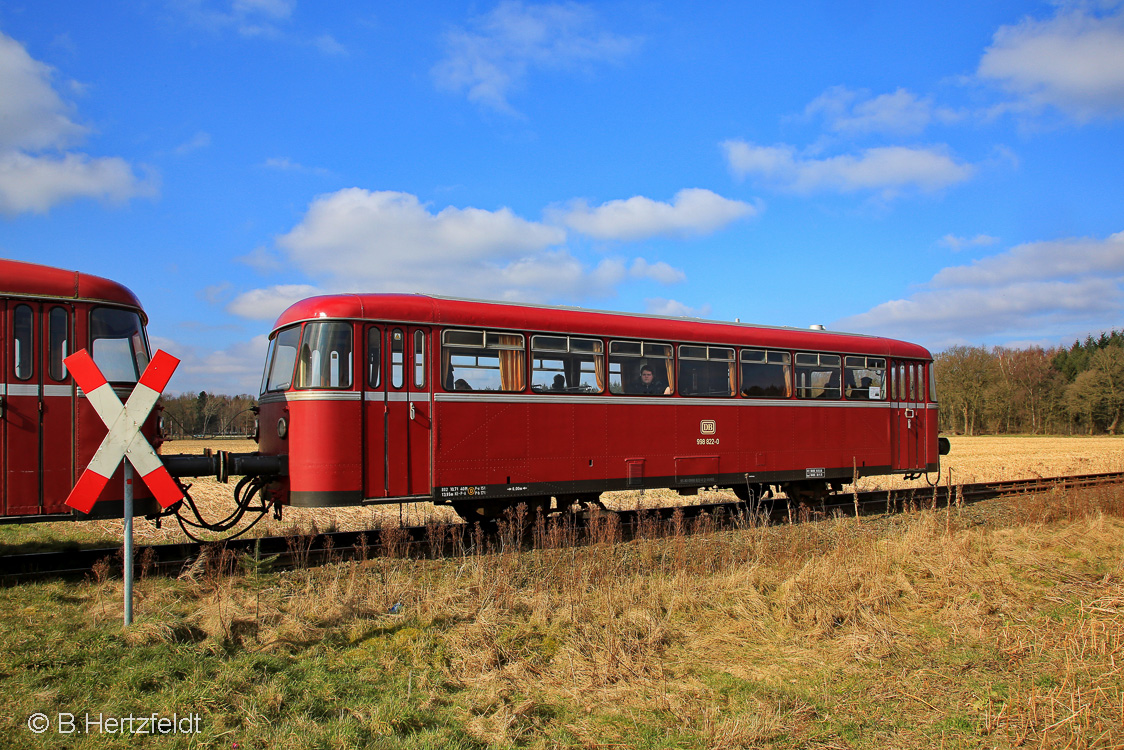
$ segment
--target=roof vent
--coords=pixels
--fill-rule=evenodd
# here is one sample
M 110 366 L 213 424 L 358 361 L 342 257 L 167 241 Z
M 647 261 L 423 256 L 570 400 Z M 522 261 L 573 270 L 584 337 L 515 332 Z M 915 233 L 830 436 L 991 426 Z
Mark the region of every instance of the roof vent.
M 811 331 L 812 330 L 818 331 L 822 331 L 826 330 L 824 325 L 820 324 L 814 324 L 809 327 Z

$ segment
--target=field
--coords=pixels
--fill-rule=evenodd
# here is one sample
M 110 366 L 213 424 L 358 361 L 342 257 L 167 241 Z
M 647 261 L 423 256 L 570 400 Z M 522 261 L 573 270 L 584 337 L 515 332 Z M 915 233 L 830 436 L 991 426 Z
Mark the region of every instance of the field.
M 272 571 L 268 560 L 213 558 L 177 580 L 148 577 L 138 583 L 135 625 L 121 629 L 121 582 L 103 575 L 81 583 L 49 582 L 0 589 L 0 687 L 10 708 L 0 716 L 0 746 L 36 748 L 80 747 L 348 748 L 352 747 L 927 748 L 1025 747 L 1120 748 L 1124 740 L 1124 489 L 1100 489 L 991 501 L 970 507 L 727 531 L 650 528 L 646 538 L 623 544 L 609 516 L 582 547 L 557 546 L 562 529 L 530 553 L 496 549 L 446 560 L 369 559 L 285 572 Z M 1112 439 L 954 438 L 953 482 L 1124 469 L 1124 441 Z M 198 733 L 146 738 L 106 732 L 107 718 L 152 715 L 199 715 Z M 59 734 L 59 714 L 73 714 L 80 733 Z M 36 712 L 52 722 L 41 735 L 27 727 Z M 379 523 L 379 517 L 339 515 L 336 523 Z

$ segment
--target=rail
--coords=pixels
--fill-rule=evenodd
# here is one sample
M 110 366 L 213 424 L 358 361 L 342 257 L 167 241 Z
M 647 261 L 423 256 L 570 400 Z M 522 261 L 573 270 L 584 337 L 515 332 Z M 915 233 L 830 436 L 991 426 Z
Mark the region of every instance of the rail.
M 134 564 L 153 574 L 177 575 L 192 566 L 227 565 L 241 557 L 268 561 L 273 568 L 320 564 L 324 562 L 385 554 L 389 546 L 392 553 L 404 556 L 438 556 L 478 550 L 483 534 L 469 524 L 445 524 L 438 526 L 395 528 L 394 539 L 383 539 L 383 530 L 322 532 L 315 535 L 266 536 L 216 542 L 159 544 L 138 547 Z M 644 524 L 674 522 L 677 513 L 685 522 L 707 515 L 732 526 L 753 522 L 780 522 L 822 517 L 836 513 L 871 515 L 883 514 L 893 509 L 948 506 L 950 499 L 968 504 L 1003 496 L 1083 488 L 1124 483 L 1124 471 L 1047 478 L 836 494 L 819 506 L 795 506 L 782 497 L 763 499 L 757 502 L 735 502 L 613 511 L 625 538 Z M 0 556 L 0 578 L 9 583 L 42 578 L 88 577 L 99 564 L 116 573 L 121 570 L 122 554 L 121 547 L 61 550 Z M 594 510 L 565 516 L 575 533 L 570 537 L 581 542 L 581 533 L 591 518 L 604 517 L 611 512 Z M 505 543 L 492 530 L 491 550 Z M 524 525 L 531 531 L 531 521 Z

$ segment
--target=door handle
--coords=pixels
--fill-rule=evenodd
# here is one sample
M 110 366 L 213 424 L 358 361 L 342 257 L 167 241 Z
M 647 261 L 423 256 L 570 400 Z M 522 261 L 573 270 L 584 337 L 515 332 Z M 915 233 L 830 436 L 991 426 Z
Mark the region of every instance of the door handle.
M 415 405 L 411 400 L 409 407 L 409 415 L 411 420 L 415 419 L 416 414 Z

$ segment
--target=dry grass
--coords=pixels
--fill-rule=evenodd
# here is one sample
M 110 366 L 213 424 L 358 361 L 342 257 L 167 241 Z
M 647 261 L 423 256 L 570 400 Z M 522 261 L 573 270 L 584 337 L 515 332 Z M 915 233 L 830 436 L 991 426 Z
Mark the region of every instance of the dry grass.
M 476 741 L 491 746 L 551 746 L 826 747 L 1042 746 L 1116 747 L 1124 738 L 1124 492 L 1118 488 L 1013 500 L 1002 524 L 972 508 L 862 520 L 835 518 L 821 523 L 686 536 L 666 528 L 660 537 L 618 545 L 611 520 L 598 526 L 586 547 L 461 556 L 448 561 L 376 559 L 251 580 L 212 573 L 172 588 L 155 580 L 144 593 L 145 625 L 128 636 L 138 645 L 179 641 L 190 632 L 203 652 L 221 654 L 232 648 L 300 656 L 315 643 L 335 639 L 334 660 L 410 677 L 411 700 L 451 718 Z M 548 529 L 541 540 L 565 537 Z
M 6 688 L 21 712 L 74 710 L 74 695 L 89 696 L 85 683 L 56 695 L 42 691 L 104 652 L 107 662 L 89 676 L 153 670 L 154 677 L 100 692 L 92 707 L 138 690 L 146 706 L 202 706 L 213 735 L 202 745 L 281 748 L 371 746 L 820 748 L 1042 747 L 1117 748 L 1124 743 L 1124 490 L 1113 487 L 1016 497 L 955 509 L 716 532 L 706 521 L 652 525 L 642 538 L 621 544 L 613 515 L 601 517 L 584 545 L 566 545 L 573 532 L 557 523 L 537 529 L 538 548 L 515 554 L 512 546 L 465 550 L 447 560 L 378 557 L 272 574 L 266 561 L 233 560 L 215 552 L 178 581 L 152 577 L 138 582 L 137 626 L 119 635 L 121 583 L 110 578 L 51 588 L 19 587 L 7 593 L 13 625 L 0 628 L 0 649 L 17 655 L 40 641 L 51 646 L 45 656 L 0 666 L 0 686 L 26 676 L 28 687 Z M 957 438 L 953 448 L 967 475 L 978 464 L 1000 478 L 1120 469 L 1122 442 L 1109 439 Z M 380 522 L 371 509 L 338 512 L 337 524 Z M 183 664 L 170 678 L 158 665 L 174 659 Z M 37 617 L 36 638 L 27 638 L 25 618 Z M 622 504 L 641 502 L 640 494 L 621 493 Z M 306 522 L 325 526 L 321 513 Z

